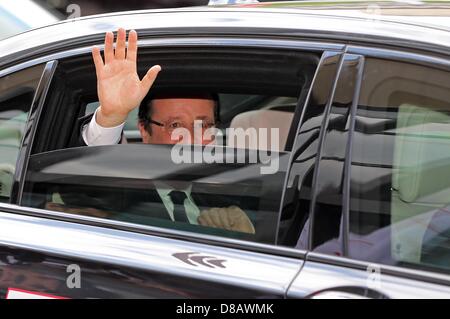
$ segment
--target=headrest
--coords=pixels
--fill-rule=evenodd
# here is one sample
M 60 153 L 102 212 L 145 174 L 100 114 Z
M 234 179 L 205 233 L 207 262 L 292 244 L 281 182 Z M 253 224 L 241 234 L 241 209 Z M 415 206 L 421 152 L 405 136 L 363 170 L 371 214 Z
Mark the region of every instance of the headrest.
M 245 139 L 237 139 L 232 136 L 228 135 L 228 145 L 232 147 L 266 150 L 283 151 L 285 148 L 294 113 L 288 112 L 269 110 L 258 110 L 241 113 L 234 117 L 229 127 L 235 129 L 241 128 L 245 131 L 249 129 L 255 129 L 256 134 L 248 134 Z M 270 129 L 278 129 L 278 142 L 276 137 L 276 133 Z M 273 145 L 271 140 L 277 141 L 279 145 Z M 261 141 L 260 137 L 265 137 L 264 141 Z M 263 133 L 267 131 L 267 135 Z
M 395 141 L 392 186 L 398 193 L 400 200 L 409 203 L 418 203 L 440 205 L 447 205 L 450 201 L 450 116 L 444 112 L 407 104 L 399 106 Z

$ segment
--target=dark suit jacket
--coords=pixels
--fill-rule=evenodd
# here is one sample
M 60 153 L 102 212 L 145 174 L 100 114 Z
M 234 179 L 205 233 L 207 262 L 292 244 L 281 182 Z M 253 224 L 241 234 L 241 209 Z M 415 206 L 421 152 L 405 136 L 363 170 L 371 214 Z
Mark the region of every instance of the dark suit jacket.
M 82 130 L 85 125 L 89 124 L 94 114 L 95 113 L 93 113 L 77 119 L 77 120 L 75 124 L 75 128 L 71 137 L 68 147 L 76 147 L 87 146 L 82 137 Z

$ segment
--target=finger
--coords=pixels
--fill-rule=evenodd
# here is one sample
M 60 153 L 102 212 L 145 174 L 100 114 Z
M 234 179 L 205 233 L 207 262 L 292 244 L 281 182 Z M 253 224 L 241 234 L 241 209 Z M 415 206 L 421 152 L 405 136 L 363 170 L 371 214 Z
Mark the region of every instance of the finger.
M 114 59 L 114 48 L 113 46 L 114 36 L 112 32 L 107 32 L 105 38 L 105 49 L 104 53 L 105 57 L 105 64 L 111 63 Z
M 210 216 L 210 213 L 204 213 L 206 214 L 202 214 L 202 217 L 204 221 L 204 226 L 215 227 L 216 227 L 216 226 Z
M 207 209 L 202 211 L 201 210 L 199 217 L 197 219 L 198 223 L 203 226 L 209 226 L 208 222 L 205 217 L 209 212 L 209 209 Z
M 203 216 L 200 215 L 197 219 L 198 224 L 204 226 L 208 226 L 206 223 L 206 222 Z
M 226 210 L 219 214 L 219 217 L 224 228 L 230 230 L 231 228 L 231 222 L 230 220 L 228 210 L 227 212 Z
M 233 229 L 237 231 L 253 234 L 255 234 L 255 229 L 252 223 L 245 212 L 240 209 L 239 207 L 235 206 L 231 206 L 229 207 L 230 211 L 230 215 L 233 216 Z
M 222 212 L 223 214 L 223 211 L 218 209 L 214 209 L 209 215 L 211 219 L 212 220 L 214 225 L 219 228 L 225 228 L 221 221 L 220 217 L 219 217 Z
M 98 76 L 101 72 L 103 68 L 104 64 L 103 65 L 103 60 L 100 53 L 100 49 L 99 48 L 95 46 L 92 50 L 92 54 L 95 67 L 97 75 Z
M 117 40 L 115 54 L 115 58 L 120 60 L 125 59 L 126 39 L 126 33 L 125 29 L 121 28 L 120 28 L 117 33 Z
M 244 217 L 245 218 L 247 217 L 245 213 L 238 207 L 233 205 L 228 207 L 229 217 L 234 220 L 237 220 Z
M 156 65 L 154 66 L 148 70 L 147 74 L 144 77 L 141 82 L 142 90 L 143 95 L 146 95 L 155 81 L 158 74 L 161 70 L 161 67 L 158 65 Z
M 137 60 L 137 39 L 138 41 L 137 33 L 135 30 L 131 30 L 129 33 L 128 38 L 128 46 L 126 56 L 127 59 L 131 61 L 136 62 Z

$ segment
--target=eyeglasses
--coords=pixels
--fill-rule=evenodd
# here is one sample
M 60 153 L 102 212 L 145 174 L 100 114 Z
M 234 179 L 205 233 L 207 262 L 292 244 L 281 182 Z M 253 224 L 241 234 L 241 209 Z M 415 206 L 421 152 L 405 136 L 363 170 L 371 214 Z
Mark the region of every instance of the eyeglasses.
M 167 133 L 171 134 L 174 130 L 183 128 L 188 130 L 193 129 L 194 131 L 197 127 L 197 129 L 206 130 L 215 127 L 215 123 L 213 121 L 205 120 L 197 120 L 193 122 L 195 123 L 189 123 L 179 120 L 171 120 L 163 123 L 156 121 L 152 119 L 147 119 L 148 123 L 149 124 L 153 124 L 162 127 Z

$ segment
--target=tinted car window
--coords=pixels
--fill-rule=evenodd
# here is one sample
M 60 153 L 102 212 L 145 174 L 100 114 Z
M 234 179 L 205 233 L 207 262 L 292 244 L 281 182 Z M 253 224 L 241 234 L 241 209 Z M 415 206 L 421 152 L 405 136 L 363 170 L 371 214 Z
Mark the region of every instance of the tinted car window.
M 173 146 L 169 145 L 130 144 L 124 145 L 77 148 L 33 155 L 30 161 L 27 179 L 27 189 L 23 201 L 24 205 L 63 211 L 74 214 L 86 215 L 139 224 L 157 226 L 270 243 L 274 241 L 278 216 L 278 211 L 288 154 L 271 154 L 279 158 L 279 167 L 273 174 L 261 174 L 261 169 L 268 166 L 260 161 L 248 163 L 243 157 L 257 157 L 256 153 L 233 154 L 234 148 L 220 148 L 230 163 L 199 164 L 195 163 L 178 164 L 171 160 Z M 255 232 L 209 228 L 200 226 L 197 219 L 202 210 L 236 206 L 244 212 L 253 225 Z M 184 205 L 189 222 L 176 220 L 170 192 L 175 189 L 185 192 Z M 205 155 L 208 149 L 193 149 L 192 157 Z
M 31 106 L 35 91 L 38 85 L 44 66 L 41 65 L 8 75 L 0 79 L 0 201 L 7 202 L 10 198 L 13 182 L 13 178 L 17 159 L 29 111 Z
M 400 266 L 424 268 L 450 272 L 450 71 L 406 63 L 374 59 L 368 59 L 365 66 L 360 98 L 356 118 L 351 165 L 351 181 L 348 250 L 349 257 Z

